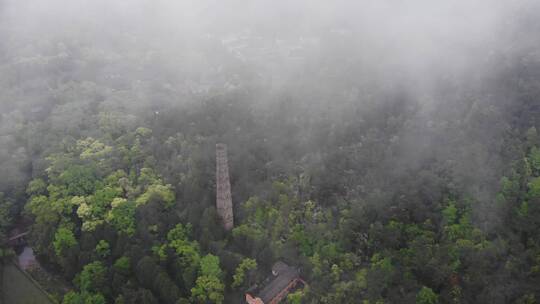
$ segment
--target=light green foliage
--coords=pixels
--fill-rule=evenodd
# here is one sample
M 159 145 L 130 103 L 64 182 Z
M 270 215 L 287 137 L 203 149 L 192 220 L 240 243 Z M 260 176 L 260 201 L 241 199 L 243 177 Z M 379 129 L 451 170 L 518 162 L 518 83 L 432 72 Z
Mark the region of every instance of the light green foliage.
M 235 238 L 245 238 L 250 239 L 256 241 L 262 240 L 264 236 L 264 232 L 258 226 L 254 225 L 250 226 L 245 224 L 243 224 L 233 228 L 232 233 Z
M 129 179 L 127 179 L 128 176 L 124 170 L 117 170 L 112 173 L 105 178 L 105 184 L 112 187 L 119 188 L 118 190 L 121 190 L 129 186 Z
M 86 261 L 94 249 L 95 255 L 106 261 L 111 256 L 113 244 L 109 244 L 102 239 L 95 248 L 88 248 L 86 240 L 90 239 L 97 229 L 103 227 L 110 236 L 112 226 L 120 238 L 131 237 L 135 234 L 136 228 L 135 218 L 137 197 L 146 195 L 146 200 L 158 200 L 167 204 L 174 204 L 174 193 L 170 185 L 164 186 L 159 176 L 150 168 L 142 169 L 138 177 L 140 164 L 136 160 L 140 155 L 131 154 L 130 149 L 135 143 L 133 135 L 120 137 L 114 142 L 107 136 L 102 139 L 88 138 L 74 142 L 67 140 L 57 154 L 53 154 L 48 159 L 51 165 L 47 169 L 47 180 L 37 179 L 29 183 L 26 192 L 31 196 L 25 208 L 34 218 L 34 226 L 32 230 L 32 237 L 35 241 L 33 247 L 36 252 L 47 255 L 49 259 L 61 265 L 67 277 L 74 277 L 76 270 L 83 265 L 77 265 L 77 261 Z M 184 245 L 177 248 L 182 260 L 193 265 L 191 270 L 194 282 L 199 264 L 199 250 L 196 242 L 188 242 Z M 110 162 L 119 158 L 129 162 Z M 76 250 L 66 251 L 75 247 L 79 242 L 81 246 Z M 51 256 L 50 250 L 53 246 L 56 257 Z M 81 287 L 81 296 L 88 292 Z M 83 233 L 75 235 L 75 230 Z M 84 278 L 84 270 L 79 277 Z M 146 183 L 139 184 L 139 180 Z M 85 238 L 79 241 L 78 237 Z
M 100 219 L 94 219 L 96 220 L 91 219 L 93 220 L 88 220 L 83 222 L 82 227 L 81 227 L 83 231 L 90 232 L 95 231 L 98 226 L 102 225 L 104 221 Z
M 106 304 L 106 301 L 103 295 L 99 293 L 96 293 L 96 294 L 85 296 L 85 304 L 89 303 L 96 304 Z
M 175 195 L 172 189 L 171 185 L 154 184 L 149 186 L 144 194 L 143 194 L 136 200 L 137 206 L 145 204 L 152 200 L 156 200 L 160 201 L 164 203 L 166 207 L 170 207 L 174 204 L 175 200 Z
M 98 225 L 103 224 L 108 210 L 112 207 L 112 203 L 120 193 L 119 190 L 112 187 L 106 186 L 106 187 L 96 190 L 93 195 L 86 198 L 84 203 L 81 203 L 77 210 L 77 215 L 83 220 L 82 231 L 94 231 Z
M 95 250 L 98 255 L 103 258 L 105 258 L 109 256 L 111 252 L 109 243 L 108 242 L 104 240 L 100 240 L 96 246 Z
M 123 256 L 119 258 L 114 262 L 114 269 L 119 272 L 123 274 L 128 274 L 130 270 L 131 266 L 130 258 L 126 257 L 127 256 Z
M 161 183 L 161 181 L 154 171 L 150 168 L 145 167 L 140 170 L 140 174 L 138 178 L 138 184 L 145 186 L 147 186 L 153 184 Z
M 106 277 L 107 271 L 103 264 L 99 260 L 91 263 L 84 266 L 83 269 L 78 278 L 78 285 L 82 293 L 83 292 L 98 292 L 105 286 L 106 282 Z
M 118 189 L 108 186 L 107 186 L 94 192 L 94 193 L 89 199 L 91 205 L 95 208 L 105 208 L 110 207 L 110 205 L 115 198 L 121 194 Z
M 172 229 L 167 233 L 167 240 L 172 243 L 176 241 L 182 240 L 186 240 L 189 236 L 191 233 L 191 226 L 190 224 L 186 225 L 185 226 L 180 223 L 179 223 Z
M 455 205 L 456 204 L 452 202 L 448 204 L 448 205 L 442 212 L 445 219 L 448 224 L 452 224 L 455 223 L 458 217 L 457 210 L 458 212 L 458 210 Z
M 175 241 L 170 244 L 170 247 L 174 249 L 176 253 L 182 262 L 182 264 L 186 266 L 191 265 L 193 268 L 193 265 L 198 265 L 200 258 L 200 252 L 199 247 L 197 243 L 185 240 L 183 241 Z
M 73 197 L 72 197 L 70 202 L 72 206 L 79 206 L 86 203 L 86 201 L 85 197 L 79 196 L 75 196 Z
M 200 268 L 201 255 L 199 245 L 196 241 L 190 241 L 188 237 L 191 232 L 191 225 L 186 225 L 178 224 L 168 232 L 167 237 L 168 242 L 165 246 L 156 247 L 154 252 L 163 260 L 165 256 L 165 247 L 166 246 L 174 250 L 178 264 L 183 270 L 182 276 L 185 283 L 192 284 L 196 277 L 196 275 Z M 210 257 L 208 261 L 213 260 Z
M 433 292 L 430 288 L 424 286 L 421 289 L 417 294 L 416 299 L 416 303 L 419 304 L 434 304 L 438 303 L 438 295 Z
M 84 160 L 97 160 L 102 159 L 108 156 L 113 150 L 112 146 L 108 146 L 96 139 L 90 137 L 83 140 L 77 141 L 77 148 L 80 152 L 80 158 Z
M 459 222 L 459 223 L 451 225 L 445 227 L 445 230 L 450 240 L 455 240 L 464 238 L 468 238 L 470 235 L 472 227 L 467 217 L 462 217 Z
M 202 275 L 205 276 L 213 276 L 219 278 L 223 277 L 222 276 L 222 271 L 219 265 L 219 259 L 218 257 L 211 254 L 209 254 L 205 256 L 200 260 L 200 270 Z
M 136 226 L 135 218 L 135 214 L 136 208 L 135 203 L 122 198 L 115 198 L 111 204 L 111 209 L 108 213 L 106 217 L 106 221 L 111 224 L 119 231 L 125 233 L 130 236 L 134 234 Z
M 62 256 L 64 251 L 67 249 L 71 248 L 76 245 L 77 245 L 77 241 L 73 233 L 70 229 L 63 227 L 62 227 L 57 230 L 55 234 L 53 243 L 55 251 L 57 256 Z
M 113 199 L 111 203 L 111 208 L 114 209 L 122 206 L 128 203 L 127 199 L 123 198 L 119 198 L 117 197 Z
M 47 213 L 49 213 L 55 211 L 50 208 L 50 204 L 47 197 L 42 195 L 38 195 L 40 196 L 32 196 L 25 207 L 31 213 L 38 219 Z
M 41 179 L 33 179 L 29 184 L 27 188 L 26 193 L 31 196 L 36 195 L 44 195 L 46 192 L 47 188 L 47 184 Z
M 77 209 L 77 215 L 82 219 L 88 219 L 91 217 L 92 213 L 92 211 L 90 207 L 86 202 L 87 201 L 81 200 L 79 206 Z
M 65 294 L 62 303 L 63 304 L 80 304 L 84 303 L 84 302 L 81 295 L 80 294 L 73 291 L 71 291 L 66 294 L 66 296 Z
M 450 203 L 442 212 L 443 216 L 446 221 L 444 229 L 447 236 L 451 241 L 455 241 L 459 239 L 466 239 L 470 238 L 473 231 L 473 227 L 470 222 L 470 215 L 468 211 L 458 210 L 454 203 Z
M 224 286 L 221 281 L 222 277 L 222 271 L 219 265 L 219 258 L 213 255 L 209 254 L 200 259 L 200 276 L 197 278 L 195 287 L 191 289 L 192 298 L 202 302 L 209 301 L 213 303 L 222 303 L 224 299 L 223 294 L 224 290 Z
M 213 276 L 199 276 L 196 281 L 196 286 L 191 289 L 191 294 L 192 300 L 198 303 L 205 303 L 208 301 L 212 303 L 219 304 L 223 303 L 224 299 L 223 293 L 224 291 L 224 286 L 222 282 L 217 277 Z
M 253 271 L 257 269 L 257 263 L 255 259 L 248 258 L 244 258 L 241 262 L 237 267 L 233 276 L 233 281 L 232 286 L 233 288 L 237 288 L 243 285 L 245 281 L 246 276 L 248 272 Z

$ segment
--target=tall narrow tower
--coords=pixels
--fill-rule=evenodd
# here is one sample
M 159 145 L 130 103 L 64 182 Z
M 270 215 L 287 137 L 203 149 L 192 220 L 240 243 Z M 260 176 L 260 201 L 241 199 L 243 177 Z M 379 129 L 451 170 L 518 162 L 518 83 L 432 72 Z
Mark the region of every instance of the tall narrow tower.
M 231 191 L 228 166 L 227 151 L 227 145 L 219 143 L 216 146 L 216 205 L 217 211 L 222 220 L 223 226 L 226 230 L 232 229 L 234 225 L 233 218 L 233 211 Z

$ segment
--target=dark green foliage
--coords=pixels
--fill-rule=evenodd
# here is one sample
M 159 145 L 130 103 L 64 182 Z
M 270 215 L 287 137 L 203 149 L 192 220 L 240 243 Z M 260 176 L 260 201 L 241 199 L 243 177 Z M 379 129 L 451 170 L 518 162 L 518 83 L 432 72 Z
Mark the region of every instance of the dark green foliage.
M 150 257 L 146 256 L 139 261 L 136 267 L 136 277 L 141 282 L 142 286 L 149 289 L 161 299 L 164 303 L 173 304 L 180 298 L 180 291 L 164 270 L 157 264 Z
M 59 178 L 61 183 L 65 185 L 67 189 L 68 194 L 74 196 L 84 196 L 92 193 L 95 189 L 97 180 L 95 170 L 91 167 L 87 167 L 78 165 L 70 167 L 65 171 L 60 174 Z
M 414 70 L 395 66 L 384 42 L 379 53 L 349 42 L 351 36 L 362 36 L 359 29 L 339 30 L 347 21 L 326 25 L 323 30 L 294 26 L 286 31 L 304 30 L 297 40 L 304 43 L 313 32 L 321 32 L 318 41 L 293 60 L 303 62 L 297 71 L 288 58 L 276 67 L 267 59 L 255 68 L 233 57 L 226 41 L 205 33 L 201 38 L 147 37 L 137 32 L 140 27 L 153 34 L 161 30 L 119 22 L 116 30 L 79 33 L 68 23 L 57 32 L 28 36 L 24 26 L 18 29 L 0 17 L 0 37 L 7 37 L 0 50 L 0 235 L 4 240 L 12 229 L 30 222 L 28 241 L 45 266 L 76 285 L 64 297 L 63 304 L 88 303 L 239 303 L 245 290 L 268 276 L 273 263 L 280 259 L 299 267 L 310 288 L 288 295 L 288 303 L 532 303 L 540 299 L 540 192 L 539 47 L 530 31 L 538 31 L 538 9 L 530 9 L 523 19 L 511 15 L 489 36 L 500 44 L 467 49 L 473 58 L 439 72 L 417 78 Z M 227 142 L 236 226 L 229 232 L 223 229 L 215 204 L 215 143 Z M 270 30 L 253 39 L 263 46 L 288 44 Z M 428 67 L 446 62 L 446 58 L 426 59 L 415 51 L 413 59 Z M 267 73 L 291 64 L 291 72 L 286 78 Z M 186 40 L 190 47 L 172 51 L 166 46 Z M 0 258 L 11 258 L 11 251 L 2 244 Z M 303 52 L 295 44 L 277 53 Z M 152 9 L 140 9 L 152 17 Z M 14 35 L 4 35 L 13 26 Z M 175 60 L 165 60 L 168 51 Z

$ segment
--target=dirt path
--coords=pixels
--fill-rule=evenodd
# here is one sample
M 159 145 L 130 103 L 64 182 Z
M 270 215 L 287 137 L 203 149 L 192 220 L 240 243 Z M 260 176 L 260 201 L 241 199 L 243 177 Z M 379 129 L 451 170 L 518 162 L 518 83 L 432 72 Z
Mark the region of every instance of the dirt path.
M 23 250 L 18 256 L 18 263 L 21 268 L 26 271 L 27 270 L 31 267 L 36 266 L 40 267 L 39 262 L 37 261 L 32 248 L 28 246 L 25 246 Z

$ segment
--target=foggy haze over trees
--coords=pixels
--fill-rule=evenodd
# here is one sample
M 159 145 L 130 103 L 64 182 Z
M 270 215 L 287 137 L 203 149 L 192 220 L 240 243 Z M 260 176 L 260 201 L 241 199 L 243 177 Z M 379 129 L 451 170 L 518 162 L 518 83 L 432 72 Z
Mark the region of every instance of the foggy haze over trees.
M 27 240 L 43 270 L 30 272 L 58 303 L 243 303 L 245 290 L 264 281 L 276 260 L 298 267 L 308 286 L 290 293 L 283 303 L 537 303 L 540 299 L 540 51 L 540 3 L 533 0 L 501 1 L 367 1 L 265 1 L 66 0 L 30 1 L 0 0 L 0 228 L 2 265 L 7 265 L 18 252 L 5 241 L 17 230 L 30 231 Z M 216 203 L 216 143 L 227 144 L 235 227 L 227 232 L 221 226 Z M 44 284 L 39 272 L 55 278 Z

